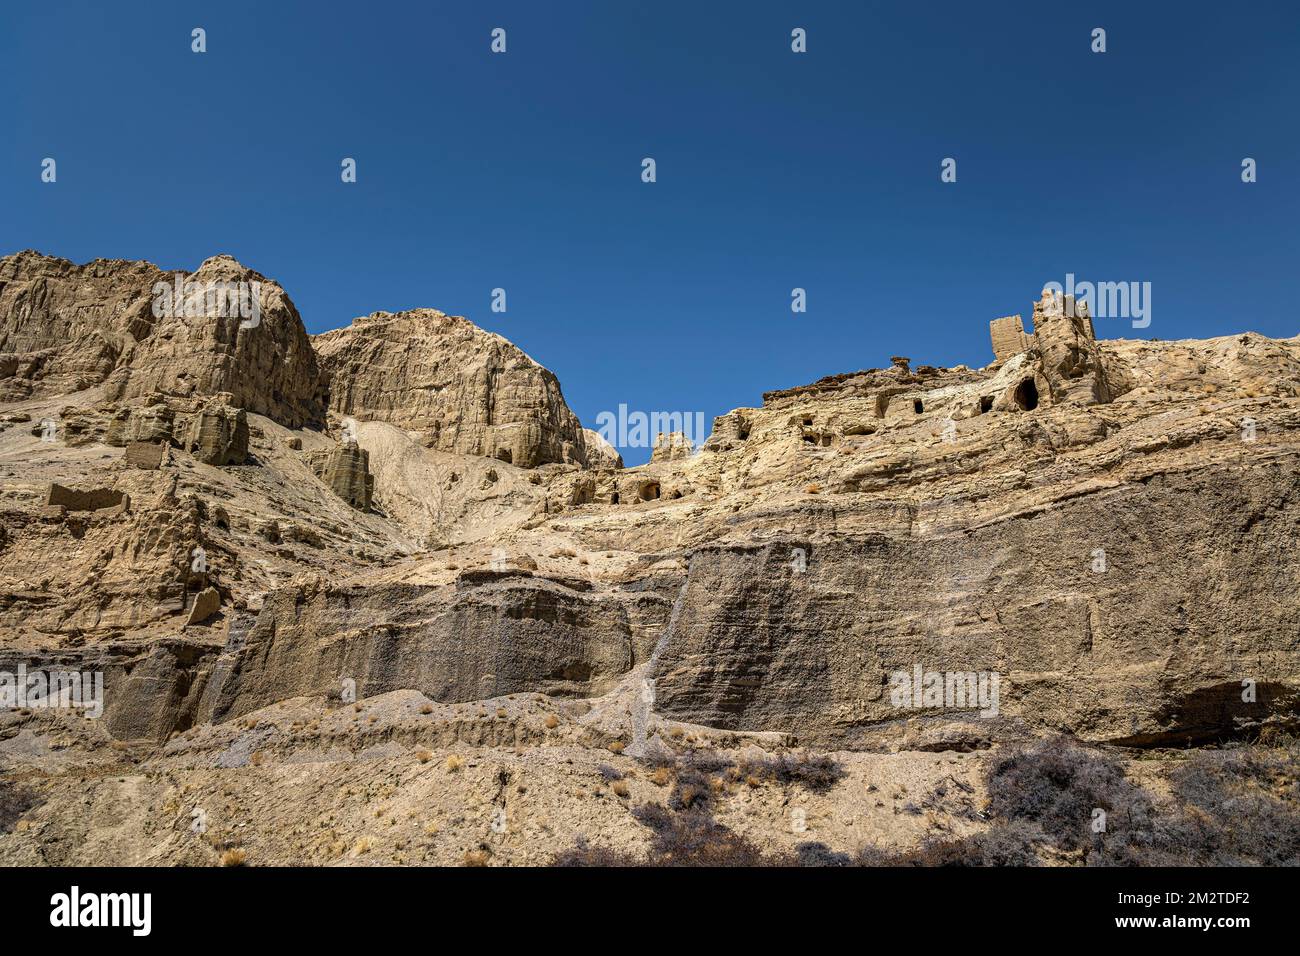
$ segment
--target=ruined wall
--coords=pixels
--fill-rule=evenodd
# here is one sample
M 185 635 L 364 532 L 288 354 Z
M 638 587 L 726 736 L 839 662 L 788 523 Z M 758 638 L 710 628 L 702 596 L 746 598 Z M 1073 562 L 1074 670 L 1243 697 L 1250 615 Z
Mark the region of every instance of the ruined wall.
M 1021 315 L 1017 314 L 996 319 L 990 322 L 990 335 L 996 361 L 1004 361 L 1015 355 L 1025 351 L 1033 346 L 1033 336 L 1024 331 Z

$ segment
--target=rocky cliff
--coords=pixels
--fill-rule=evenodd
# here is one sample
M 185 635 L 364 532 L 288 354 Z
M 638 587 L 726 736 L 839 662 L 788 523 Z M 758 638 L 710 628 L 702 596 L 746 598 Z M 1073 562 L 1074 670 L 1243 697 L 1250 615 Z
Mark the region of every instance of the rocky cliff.
M 82 266 L 29 251 L 0 259 L 0 387 L 8 400 L 71 393 L 101 385 L 104 399 L 130 403 L 157 393 L 184 398 L 229 393 L 237 406 L 295 427 L 322 420 L 321 383 L 317 359 L 293 303 L 279 286 L 224 255 L 208 259 L 193 273 L 165 273 L 150 263 L 98 260 Z
M 391 423 L 419 433 L 426 447 L 453 453 L 491 457 L 526 468 L 552 462 L 586 463 L 585 439 L 580 424 L 565 403 L 556 377 L 502 337 L 488 333 L 466 320 L 427 308 L 394 314 L 381 312 L 354 320 L 349 327 L 317 336 L 314 341 L 331 383 L 330 407 L 337 415 Z
M 1292 547 L 1300 516 L 1300 342 L 1244 333 L 1194 342 L 1098 340 L 1088 316 L 1049 295 L 1034 302 L 1031 330 L 1015 315 L 993 325 L 993 363 L 942 369 L 906 360 L 765 393 L 761 404 L 720 415 L 700 449 L 675 434 L 660 436 L 650 463 L 630 469 L 565 406 L 556 377 L 501 338 L 434 310 L 375 314 L 313 339 L 280 287 L 222 256 L 192 274 L 215 284 L 259 283 L 259 317 L 155 309 L 164 274 L 148 264 L 100 260 L 83 266 L 24 252 L 0 262 L 0 671 L 58 669 L 102 674 L 104 718 L 89 722 L 49 708 L 0 709 L 0 763 L 40 783 L 48 841 L 0 838 L 0 860 L 70 860 L 68 845 L 117 846 L 116 837 L 70 838 L 86 817 L 70 768 L 117 767 L 128 753 L 135 769 L 94 797 L 94 814 L 139 798 L 156 814 L 175 797 L 176 775 L 214 801 L 232 776 L 313 801 L 304 761 L 328 774 L 404 773 L 424 787 L 423 759 L 398 772 L 388 762 L 429 747 L 462 805 L 481 805 L 496 777 L 444 769 L 464 757 L 496 767 L 530 793 L 488 798 L 518 814 L 515 840 L 484 837 L 503 858 L 534 862 L 594 823 L 635 843 L 639 825 L 619 806 L 581 807 L 571 775 L 619 762 L 643 800 L 655 797 L 646 760 L 687 759 L 705 749 L 781 753 L 794 746 L 836 750 L 862 794 L 869 779 L 926 788 L 961 770 L 930 760 L 937 752 L 974 756 L 1054 733 L 1135 751 L 1210 744 L 1295 728 L 1300 687 L 1300 562 Z M 823 806 L 831 844 L 915 841 L 900 795 L 863 803 L 840 788 Z M 726 811 L 773 846 L 790 848 L 786 793 L 758 778 Z M 285 842 L 300 821 L 263 806 L 280 824 L 244 830 L 272 860 L 359 859 L 348 848 Z M 138 829 L 139 861 L 203 860 L 208 851 Z M 450 825 L 435 860 L 473 850 L 476 824 Z

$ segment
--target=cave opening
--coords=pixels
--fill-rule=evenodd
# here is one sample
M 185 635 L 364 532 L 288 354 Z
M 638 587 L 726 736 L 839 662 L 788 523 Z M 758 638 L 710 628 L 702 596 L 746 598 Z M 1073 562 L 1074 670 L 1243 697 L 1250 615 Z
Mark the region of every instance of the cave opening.
M 1033 379 L 1029 378 L 1024 380 L 1017 386 L 1013 396 L 1014 403 L 1023 411 L 1032 411 L 1037 407 L 1039 400 L 1039 394 Z

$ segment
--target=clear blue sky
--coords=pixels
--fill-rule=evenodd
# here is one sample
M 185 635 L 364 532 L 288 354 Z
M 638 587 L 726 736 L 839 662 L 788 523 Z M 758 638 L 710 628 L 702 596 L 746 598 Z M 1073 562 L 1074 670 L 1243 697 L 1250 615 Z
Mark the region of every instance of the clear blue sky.
M 1041 284 L 1073 272 L 1082 279 L 1152 282 L 1152 326 L 1136 332 L 1123 319 L 1099 323 L 1099 335 L 1180 338 L 1254 330 L 1277 337 L 1300 333 L 1294 282 L 1300 250 L 1300 6 L 1293 4 L 1104 3 L 1050 4 L 635 2 L 190 3 L 6 3 L 0 13 L 0 89 L 7 112 L 0 154 L 0 254 L 29 247 L 71 259 L 140 258 L 177 270 L 224 251 L 284 284 L 313 333 L 375 310 L 436 306 L 505 335 L 559 375 L 568 401 L 588 426 L 607 408 L 718 413 L 759 402 L 761 392 L 910 356 L 917 363 L 982 365 L 991 360 L 986 321 L 1028 308 Z M 490 30 L 505 27 L 509 52 L 490 54 Z M 790 30 L 807 28 L 809 53 L 791 53 Z M 488 311 L 492 288 L 507 289 L 508 313 Z M 342 157 L 358 160 L 358 183 L 340 182 Z M 808 313 L 791 314 L 790 290 L 807 289 Z M 1241 183 L 1241 158 L 1257 159 L 1259 182 Z M 940 183 L 942 158 L 957 158 L 957 183 Z M 192 54 L 190 30 L 206 28 L 208 53 Z M 58 183 L 40 182 L 40 161 L 57 159 Z M 644 156 L 656 158 L 658 183 L 640 182 Z M 1090 52 L 1090 31 L 1107 29 L 1107 53 Z

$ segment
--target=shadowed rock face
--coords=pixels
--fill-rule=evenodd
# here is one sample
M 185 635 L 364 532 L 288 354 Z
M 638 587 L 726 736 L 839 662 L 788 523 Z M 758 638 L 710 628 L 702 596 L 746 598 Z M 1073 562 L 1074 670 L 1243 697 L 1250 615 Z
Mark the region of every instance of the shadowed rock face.
M 393 586 L 359 591 L 324 589 L 311 593 L 295 590 L 275 593 L 235 646 L 228 647 L 228 667 L 221 669 L 205 697 L 206 718 L 223 720 L 290 696 L 337 693 L 342 679 L 354 680 L 358 697 L 413 687 L 442 702 L 472 701 L 523 691 L 591 697 L 605 691 L 634 664 L 634 638 L 623 599 L 604 600 L 527 576 L 503 575 L 463 589 Z
M 354 320 L 350 327 L 319 335 L 313 340 L 331 382 L 330 408 L 339 415 L 391 423 L 422 433 L 425 446 L 447 452 L 496 458 L 523 468 L 556 462 L 587 463 L 582 426 L 565 403 L 556 377 L 506 340 L 486 332 L 462 318 L 427 309 L 392 314 L 380 312 Z
M 1300 563 L 1288 530 L 1300 521 L 1300 460 L 1165 476 L 1142 485 L 1079 497 L 1055 507 L 957 533 L 922 537 L 884 534 L 815 544 L 796 540 L 759 546 L 707 547 L 695 552 L 677 615 L 662 644 L 654 671 L 660 711 L 681 719 L 734 729 L 785 731 L 816 745 L 861 744 L 873 728 L 910 719 L 967 719 L 979 725 L 978 709 L 900 708 L 891 700 L 890 679 L 895 672 L 996 672 L 1001 675 L 999 717 L 1040 733 L 1063 727 L 1086 739 L 1178 740 L 1180 735 L 1232 732 L 1231 716 L 1260 716 L 1281 700 L 1211 714 L 1175 701 L 1235 679 L 1239 704 L 1243 679 L 1277 672 L 1275 661 L 1294 658 L 1300 594 L 1283 582 L 1300 579 Z M 1093 549 L 1105 543 L 1105 571 L 1098 571 Z M 791 566 L 796 547 L 804 552 L 803 573 Z

